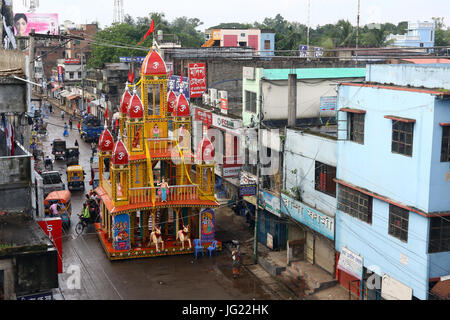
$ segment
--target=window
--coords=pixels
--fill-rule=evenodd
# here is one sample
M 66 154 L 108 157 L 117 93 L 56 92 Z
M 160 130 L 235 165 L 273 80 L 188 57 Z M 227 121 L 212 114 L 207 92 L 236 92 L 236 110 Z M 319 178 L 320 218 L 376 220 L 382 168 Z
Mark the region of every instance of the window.
M 431 217 L 430 220 L 430 233 L 428 253 L 445 252 L 450 250 L 450 217 Z
M 442 141 L 441 154 L 441 162 L 450 162 L 450 126 L 444 126 L 443 129 Z
M 336 184 L 333 180 L 336 176 L 336 168 L 322 163 L 318 161 L 315 161 L 315 190 L 320 191 L 336 198 Z
M 265 40 L 264 43 L 264 49 L 266 50 L 270 50 L 271 46 L 270 48 L 271 43 L 270 40 Z
M 364 124 L 365 114 L 357 113 L 349 113 L 351 112 L 347 113 L 348 117 L 348 139 L 351 141 L 358 142 L 356 143 L 364 144 Z
M 392 127 L 392 152 L 401 154 L 409 156 L 412 156 L 413 134 L 413 128 L 414 122 L 408 122 L 398 121 L 394 120 Z
M 72 79 L 74 78 L 74 72 L 69 72 L 69 78 Z
M 80 72 L 78 72 L 78 78 L 82 79 L 80 78 L 82 78 L 82 73 Z
M 393 236 L 403 241 L 407 242 L 408 238 L 408 231 L 409 211 L 394 205 L 390 204 L 389 207 L 389 228 L 388 233 Z
M 249 91 L 245 91 L 245 109 L 246 111 L 256 113 L 256 93 Z
M 371 224 L 372 220 L 372 197 L 369 196 L 358 191 L 342 185 L 339 186 L 338 203 L 338 209 L 358 219 Z

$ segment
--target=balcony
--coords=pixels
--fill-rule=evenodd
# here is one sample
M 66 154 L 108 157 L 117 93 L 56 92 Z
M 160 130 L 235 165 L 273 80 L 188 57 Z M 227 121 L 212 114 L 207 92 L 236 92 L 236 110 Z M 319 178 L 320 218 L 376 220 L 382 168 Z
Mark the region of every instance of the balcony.
M 198 187 L 195 185 L 182 185 L 178 186 L 169 186 L 169 193 L 167 197 L 167 202 L 175 202 L 184 203 L 187 201 L 196 201 L 200 200 Z M 139 188 L 130 188 L 130 195 L 129 199 L 131 204 L 142 204 L 152 202 L 152 194 L 155 193 L 155 204 L 162 203 L 162 198 L 160 194 L 159 195 L 160 189 L 159 187 L 143 187 Z

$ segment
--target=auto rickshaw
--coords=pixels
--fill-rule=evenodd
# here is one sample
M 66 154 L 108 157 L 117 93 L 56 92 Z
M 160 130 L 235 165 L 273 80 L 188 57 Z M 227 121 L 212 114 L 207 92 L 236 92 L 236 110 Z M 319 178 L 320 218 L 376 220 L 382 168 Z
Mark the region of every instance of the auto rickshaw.
M 80 164 L 79 163 L 79 148 L 77 147 L 72 147 L 70 148 L 66 148 L 66 162 L 67 166 L 76 165 Z
M 85 189 L 84 181 L 85 173 L 81 165 L 74 165 L 72 166 L 68 166 L 67 169 L 67 173 L 68 189 L 71 190 L 80 190 L 84 191 Z
M 44 207 L 45 207 L 44 211 L 46 216 L 51 216 L 52 214 L 50 207 L 52 204 L 57 203 L 59 208 L 58 213 L 59 217 L 61 218 L 63 227 L 68 228 L 70 227 L 71 217 L 71 195 L 70 191 L 66 190 L 62 190 L 58 191 L 53 191 L 45 198 L 44 203 Z

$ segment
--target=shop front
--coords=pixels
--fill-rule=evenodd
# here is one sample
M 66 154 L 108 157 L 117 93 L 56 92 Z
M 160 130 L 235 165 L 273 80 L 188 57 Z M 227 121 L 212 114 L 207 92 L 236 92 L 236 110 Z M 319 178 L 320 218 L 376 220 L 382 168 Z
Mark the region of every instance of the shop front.
M 303 252 L 297 252 L 291 257 L 294 262 L 296 257 L 299 260 L 305 260 L 312 264 L 317 265 L 329 273 L 334 276 L 335 272 L 334 228 L 334 217 L 331 217 L 292 198 L 285 194 L 281 194 L 281 212 L 294 221 L 289 230 L 289 240 L 291 245 L 287 244 L 294 250 L 294 246 L 301 246 Z
M 286 249 L 287 235 L 287 228 L 286 221 L 282 216 L 280 208 L 280 198 L 268 192 L 269 191 L 260 190 L 259 198 L 259 202 L 258 231 L 258 241 L 270 249 L 277 251 Z

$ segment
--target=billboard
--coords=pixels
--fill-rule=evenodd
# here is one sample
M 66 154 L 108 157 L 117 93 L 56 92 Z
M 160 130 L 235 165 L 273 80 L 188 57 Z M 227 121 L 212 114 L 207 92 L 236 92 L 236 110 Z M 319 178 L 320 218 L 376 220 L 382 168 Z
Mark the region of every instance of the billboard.
M 206 63 L 194 63 L 189 65 L 189 89 L 191 98 L 201 97 L 204 92 L 205 92 L 206 88 Z
M 186 98 L 186 99 L 190 99 L 189 92 L 189 86 L 188 79 L 184 78 L 182 79 L 181 76 L 175 75 L 171 75 L 171 76 L 168 80 L 168 90 L 172 90 L 175 94 L 177 96 L 179 96 L 182 92 Z M 181 79 L 182 81 L 180 82 Z
M 62 221 L 60 217 L 55 218 L 47 218 L 38 222 L 39 225 L 49 238 L 54 244 L 57 250 L 58 254 L 57 260 L 58 262 L 58 273 L 63 273 L 63 265 L 62 256 L 63 252 L 62 245 Z
M 14 18 L 14 28 L 16 36 L 28 36 L 31 30 L 31 29 L 35 29 L 35 33 L 44 34 L 59 35 L 58 13 L 15 13 Z

